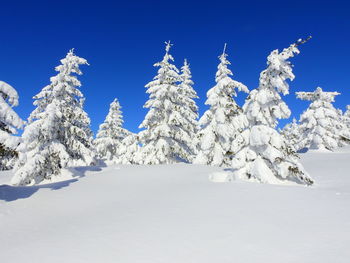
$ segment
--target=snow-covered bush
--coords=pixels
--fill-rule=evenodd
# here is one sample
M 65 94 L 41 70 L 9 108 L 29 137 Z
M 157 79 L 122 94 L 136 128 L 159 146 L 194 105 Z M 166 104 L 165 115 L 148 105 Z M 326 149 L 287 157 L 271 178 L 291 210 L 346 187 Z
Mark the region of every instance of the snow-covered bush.
M 243 84 L 231 78 L 233 74 L 227 66 L 231 64 L 227 59 L 227 55 L 225 51 L 226 44 L 224 50 L 219 57 L 220 62 L 216 74 L 216 85 L 207 92 L 207 101 L 204 103 L 210 107 L 199 120 L 200 125 L 198 154 L 194 163 L 224 166 L 229 166 L 231 163 L 231 159 L 238 148 L 237 146 L 242 142 L 240 134 L 247 125 L 247 121 L 241 108 L 237 104 L 234 99 L 237 95 L 237 91 L 249 92 L 248 88 Z
M 100 126 L 94 143 L 98 157 L 105 160 L 109 161 L 113 161 L 119 164 L 119 156 L 118 149 L 120 146 L 122 141 L 130 132 L 122 127 L 123 123 L 123 118 L 122 114 L 121 107 L 117 99 L 115 99 L 110 105 L 109 113 L 107 115 L 104 122 Z
M 259 82 L 259 87 L 250 93 L 243 108 L 247 116 L 249 123 L 249 127 L 243 131 L 244 144 L 234 157 L 232 163 L 235 178 L 243 178 L 265 183 L 280 183 L 284 181 L 292 181 L 303 184 L 313 184 L 312 180 L 299 162 L 298 157 L 290 147 L 283 136 L 275 129 L 279 119 L 290 117 L 290 111 L 287 105 L 281 98 L 280 93 L 284 95 L 289 93 L 288 79 L 293 80 L 295 76 L 292 71 L 292 66 L 288 59 L 299 53 L 297 46 L 305 41 L 299 41 L 284 49 L 281 53 L 277 50 L 272 51 L 267 60 L 267 68 L 261 72 Z
M 287 124 L 281 131 L 281 135 L 285 138 L 288 145 L 296 152 L 299 150 L 297 146 L 300 140 L 300 133 L 299 126 L 296 119 L 294 117 L 292 121 L 292 122 Z
M 180 92 L 181 88 L 177 85 L 181 80 L 178 69 L 171 62 L 175 60 L 169 53 L 171 45 L 169 41 L 166 45 L 166 53 L 162 61 L 153 65 L 159 68 L 158 73 L 154 80 L 146 85 L 147 91 L 149 95 L 149 100 L 145 103 L 144 107 L 149 109 L 144 120 L 138 128 L 146 128 L 138 134 L 142 145 L 137 160 L 144 164 L 165 164 L 183 161 L 187 162 L 191 160 L 194 150 L 193 138 L 188 129 L 188 120 L 184 114 L 183 107 L 185 107 L 183 97 L 185 93 Z
M 342 133 L 345 129 L 345 124 L 343 124 L 341 119 L 342 117 L 332 104 L 334 101 L 335 96 L 341 94 L 337 92 L 325 92 L 319 87 L 313 92 L 296 92 L 297 98 L 304 100 L 310 101 L 312 102 L 306 111 L 300 116 L 300 129 L 301 137 L 298 146 L 299 149 L 305 148 L 310 149 L 321 149 L 334 150 L 335 148 L 343 146 L 345 143 Z
M 25 122 L 21 119 L 13 109 L 13 107 L 18 106 L 18 93 L 13 87 L 6 83 L 0 80 L 0 170 L 4 170 L 11 169 L 17 157 L 17 153 L 16 148 L 20 142 L 20 138 L 12 135 L 17 133 L 17 129 L 21 129 Z
M 59 73 L 55 76 L 50 78 L 51 83 L 42 89 L 40 93 L 34 96 L 36 109 L 31 113 L 26 127 L 22 136 L 23 142 L 19 147 L 19 159 L 15 167 L 15 174 L 12 180 L 12 184 L 19 185 L 36 184 L 45 179 L 51 180 L 55 176 L 61 174 L 61 168 L 78 165 L 89 165 L 95 162 L 94 153 L 92 149 L 92 133 L 90 129 L 90 120 L 87 114 L 83 109 L 84 96 L 77 87 L 82 85 L 75 75 L 82 75 L 78 65 L 88 64 L 86 60 L 77 56 L 70 50 L 65 58 L 61 60 L 61 64 L 54 69 Z

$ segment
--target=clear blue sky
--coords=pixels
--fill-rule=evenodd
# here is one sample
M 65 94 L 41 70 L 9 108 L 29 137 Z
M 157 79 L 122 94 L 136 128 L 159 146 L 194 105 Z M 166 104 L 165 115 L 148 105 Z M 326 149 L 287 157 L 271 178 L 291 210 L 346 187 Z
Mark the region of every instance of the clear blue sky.
M 296 79 L 291 84 L 291 94 L 285 97 L 292 111 L 292 115 L 298 117 L 309 103 L 295 99 L 294 91 L 310 91 L 320 86 L 327 91 L 337 91 L 342 93 L 337 99 L 335 105 L 343 110 L 346 104 L 350 104 L 349 62 L 350 58 L 350 4 L 345 1 L 300 1 L 200 1 L 90 1 L 6 1 L 1 4 L 0 78 L 16 88 L 20 96 L 20 106 L 15 109 L 23 119 L 27 119 L 34 107 L 32 97 L 48 84 L 51 76 L 55 75 L 54 68 L 65 55 L 70 48 L 75 48 L 76 54 L 87 59 L 90 65 L 81 67 L 84 74 L 80 79 L 83 85 L 81 89 L 86 98 L 85 108 L 92 120 L 92 128 L 95 132 L 107 113 L 110 102 L 116 97 L 120 100 L 124 113 L 125 127 L 136 132 L 147 111 L 142 107 L 148 97 L 144 87 L 156 74 L 156 69 L 152 65 L 163 58 L 164 52 L 164 41 L 171 40 L 174 44 L 172 51 L 177 67 L 181 66 L 185 57 L 190 62 L 196 89 L 200 98 L 198 102 L 201 115 L 205 110 L 205 94 L 214 84 L 214 78 L 218 62 L 217 56 L 222 52 L 224 42 L 228 43 L 228 53 L 235 79 L 244 83 L 251 89 L 257 88 L 259 73 L 265 68 L 267 55 L 274 49 L 282 49 L 299 38 L 312 35 L 313 39 L 300 48 L 301 54 L 292 59 Z M 242 105 L 246 95 L 241 93 L 237 102 Z

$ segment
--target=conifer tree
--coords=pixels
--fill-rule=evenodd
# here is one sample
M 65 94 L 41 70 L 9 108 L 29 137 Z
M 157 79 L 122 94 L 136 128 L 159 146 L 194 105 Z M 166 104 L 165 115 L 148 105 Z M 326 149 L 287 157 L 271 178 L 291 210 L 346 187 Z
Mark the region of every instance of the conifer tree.
M 345 145 L 345 138 L 343 138 L 342 133 L 345 129 L 345 125 L 341 121 L 341 114 L 333 107 L 334 97 L 341 94 L 337 92 L 325 92 L 319 87 L 313 92 L 296 92 L 297 98 L 304 100 L 310 101 L 312 102 L 307 110 L 300 116 L 300 129 L 301 137 L 298 146 L 299 148 L 314 149 L 321 149 L 334 150 L 334 149 Z
M 287 124 L 280 132 L 282 136 L 283 136 L 290 147 L 291 148 L 296 152 L 299 150 L 297 146 L 300 140 L 300 131 L 299 126 L 296 119 L 294 117 L 292 121 L 292 122 Z
M 345 130 L 343 134 L 346 139 L 350 139 L 350 105 L 347 105 L 346 108 L 347 109 L 343 115 L 342 120 L 342 121 L 345 126 Z M 350 142 L 348 141 L 347 141 L 348 143 Z
M 181 68 L 181 74 L 180 76 L 181 82 L 179 86 L 179 94 L 181 101 L 182 106 L 179 109 L 182 116 L 183 117 L 182 128 L 189 136 L 191 139 L 191 141 L 186 142 L 190 149 L 190 153 L 188 156 L 188 160 L 191 161 L 196 153 L 197 143 L 198 121 L 197 122 L 198 116 L 198 108 L 194 100 L 198 98 L 196 91 L 193 88 L 194 82 L 193 84 L 191 71 L 188 63 L 185 58 L 184 64 Z
M 282 135 L 275 129 L 279 119 L 290 117 L 290 110 L 279 94 L 285 95 L 289 93 L 289 86 L 286 80 L 293 80 L 295 76 L 292 72 L 292 66 L 288 59 L 299 53 L 297 46 L 306 41 L 299 40 L 298 42 L 283 50 L 281 53 L 277 50 L 272 51 L 267 60 L 267 68 L 261 72 L 259 82 L 259 87 L 251 92 L 247 99 L 243 109 L 247 116 L 249 123 L 248 128 L 243 131 L 242 135 L 245 139 L 245 143 L 235 156 L 232 162 L 235 177 L 240 178 L 244 178 L 265 183 L 279 183 L 285 181 L 292 181 L 303 184 L 312 184 L 313 180 L 309 176 L 297 159 L 298 157 L 290 147 Z
M 237 91 L 249 92 L 248 88 L 243 84 L 231 78 L 233 74 L 228 67 L 231 63 L 227 60 L 226 47 L 225 43 L 224 51 L 219 57 L 220 62 L 216 74 L 216 85 L 207 92 L 207 101 L 204 103 L 210 107 L 204 114 L 199 121 L 200 126 L 199 137 L 199 152 L 194 163 L 222 166 L 229 166 L 233 155 L 237 149 L 237 145 L 241 143 L 240 134 L 247 124 L 247 121 L 240 106 L 238 106 L 234 99 L 237 95 Z
M 350 105 L 347 105 L 346 108 L 346 110 L 344 114 L 344 119 L 346 124 L 350 129 Z
M 109 112 L 104 121 L 100 126 L 94 144 L 95 144 L 97 153 L 99 158 L 104 159 L 108 161 L 113 161 L 117 163 L 119 162 L 119 158 L 118 149 L 120 147 L 122 140 L 130 133 L 122 127 L 123 123 L 123 118 L 122 114 L 121 107 L 117 99 L 113 99 L 115 100 L 110 104 Z
M 92 149 L 92 133 L 90 129 L 90 120 L 87 114 L 83 109 L 84 98 L 82 92 L 77 88 L 82 85 L 75 75 L 82 75 L 78 65 L 83 65 L 88 64 L 86 60 L 77 56 L 70 50 L 65 58 L 61 60 L 61 64 L 54 69 L 59 73 L 55 76 L 50 78 L 51 83 L 42 89 L 34 98 L 34 104 L 36 108 L 30 115 L 27 125 L 22 136 L 23 142 L 19 147 L 19 160 L 16 164 L 15 170 L 15 174 L 12 180 L 12 184 L 19 185 L 36 184 L 46 179 L 51 180 L 61 173 L 61 169 L 68 166 L 83 165 L 91 165 L 94 161 L 94 152 Z
M 129 135 L 124 138 L 118 150 L 118 155 L 120 156 L 120 160 L 119 163 L 124 164 L 136 164 L 140 163 L 138 158 L 139 151 L 140 149 L 138 136 L 137 134 L 129 133 Z
M 13 107 L 18 106 L 18 93 L 13 87 L 6 83 L 0 80 L 0 170 L 7 170 L 12 168 L 18 154 L 16 148 L 20 142 L 20 138 L 12 135 L 17 134 L 17 129 L 22 129 L 24 122 L 17 114 L 13 109 Z
M 189 162 L 192 154 L 192 138 L 186 129 L 187 120 L 182 116 L 183 98 L 178 85 L 181 80 L 178 69 L 171 63 L 174 59 L 169 52 L 171 46 L 170 41 L 166 43 L 166 53 L 162 61 L 155 64 L 154 66 L 159 68 L 157 76 L 151 82 L 146 85 L 147 91 L 149 98 L 144 107 L 149 109 L 144 120 L 139 127 L 144 129 L 139 135 L 142 146 L 138 155 L 137 163 L 150 164 L 167 164 L 182 161 Z

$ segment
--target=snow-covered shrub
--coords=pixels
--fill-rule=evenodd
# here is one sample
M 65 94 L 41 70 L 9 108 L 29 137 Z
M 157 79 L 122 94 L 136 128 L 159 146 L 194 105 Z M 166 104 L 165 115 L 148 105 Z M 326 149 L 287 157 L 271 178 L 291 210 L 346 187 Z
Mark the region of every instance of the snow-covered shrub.
M 319 87 L 313 92 L 296 92 L 297 98 L 304 100 L 311 101 L 312 102 L 306 111 L 300 116 L 300 129 L 301 137 L 298 146 L 299 149 L 305 148 L 310 149 L 321 149 L 334 150 L 335 148 L 343 146 L 345 143 L 342 133 L 345 129 L 345 124 L 342 123 L 341 114 L 333 107 L 332 103 L 335 97 L 341 93 L 335 92 L 325 92 Z
M 232 166 L 234 170 L 234 177 L 253 180 L 265 183 L 280 183 L 284 181 L 292 181 L 303 184 L 313 184 L 312 180 L 299 162 L 298 157 L 290 147 L 283 136 L 275 129 L 279 119 L 290 117 L 290 111 L 287 105 L 281 98 L 280 93 L 284 95 L 289 93 L 288 79 L 293 80 L 295 76 L 292 71 L 292 66 L 288 59 L 299 53 L 297 46 L 304 41 L 300 41 L 284 49 L 281 53 L 277 50 L 272 51 L 267 60 L 267 68 L 261 72 L 259 82 L 259 87 L 250 93 L 243 107 L 249 122 L 249 127 L 243 131 L 242 136 L 245 139 L 243 145 L 233 158 L 232 162 Z
M 34 104 L 36 108 L 30 115 L 27 125 L 22 136 L 23 142 L 19 147 L 19 159 L 15 167 L 15 174 L 12 180 L 12 184 L 19 185 L 36 184 L 45 179 L 51 180 L 56 175 L 61 174 L 61 168 L 78 165 L 89 165 L 95 162 L 94 153 L 92 149 L 92 133 L 90 129 L 90 120 L 87 114 L 83 109 L 84 96 L 78 88 L 82 85 L 75 75 L 71 74 L 82 75 L 78 65 L 88 64 L 86 60 L 77 56 L 70 50 L 65 58 L 61 60 L 61 64 L 54 69 L 59 73 L 55 76 L 50 78 L 51 83 L 42 89 L 34 98 Z
M 122 114 L 121 107 L 117 99 L 115 99 L 110 105 L 109 113 L 107 115 L 104 122 L 100 126 L 94 143 L 98 157 L 105 160 L 109 161 L 113 161 L 119 164 L 119 156 L 118 149 L 120 146 L 122 141 L 130 132 L 122 127 L 123 123 L 123 118 Z
M 238 148 L 237 146 L 241 142 L 240 135 L 247 123 L 246 119 L 241 108 L 237 104 L 234 99 L 237 95 L 236 90 L 248 93 L 249 91 L 245 85 L 231 78 L 233 74 L 227 66 L 231 64 L 227 59 L 227 55 L 224 48 L 224 52 L 219 57 L 220 62 L 216 74 L 216 85 L 207 92 L 207 101 L 204 103 L 210 107 L 199 120 L 200 124 L 198 154 L 194 163 L 224 166 L 229 166 L 231 162 L 232 157 Z
M 16 148 L 20 142 L 20 138 L 12 135 L 17 133 L 17 129 L 22 129 L 24 122 L 17 114 L 13 109 L 13 107 L 18 106 L 18 93 L 13 87 L 6 83 L 0 80 L 0 170 L 7 170 L 12 168 L 18 154 Z
M 165 164 L 183 161 L 187 162 L 191 160 L 194 150 L 193 138 L 188 129 L 189 120 L 184 115 L 183 109 L 185 101 L 183 97 L 185 93 L 179 91 L 185 87 L 180 88 L 178 84 L 182 81 L 178 69 L 171 62 L 175 60 L 169 53 L 171 45 L 169 41 L 166 45 L 166 53 L 162 61 L 153 65 L 159 68 L 158 73 L 155 79 L 146 85 L 147 91 L 149 95 L 149 100 L 145 103 L 144 107 L 149 109 L 149 110 L 139 128 L 145 128 L 139 134 L 140 141 L 142 146 L 138 155 L 141 156 L 137 159 L 144 164 Z

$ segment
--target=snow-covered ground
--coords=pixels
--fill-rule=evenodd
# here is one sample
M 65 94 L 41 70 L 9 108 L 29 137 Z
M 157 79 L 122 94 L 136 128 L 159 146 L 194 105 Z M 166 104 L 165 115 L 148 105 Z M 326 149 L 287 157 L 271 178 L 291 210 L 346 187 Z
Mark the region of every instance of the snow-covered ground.
M 150 263 L 209 263 L 268 262 L 272 263 L 303 262 L 309 263 L 314 262 L 350 262 L 350 147 L 334 153 L 323 153 L 311 152 L 302 155 L 302 163 L 316 181 L 313 187 L 268 185 L 238 181 L 227 183 L 214 183 L 208 180 L 209 174 L 221 169 L 197 165 L 137 166 L 113 166 L 98 168 L 80 169 L 81 177 L 67 181 L 32 187 L 12 187 L 4 184 L 10 179 L 11 172 L 0 172 L 0 262 L 71 263 L 87 262 Z

